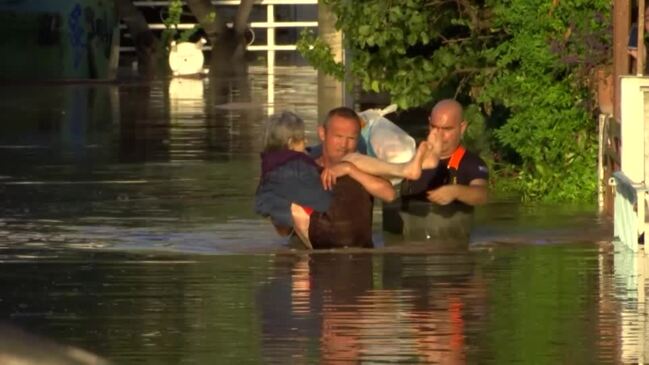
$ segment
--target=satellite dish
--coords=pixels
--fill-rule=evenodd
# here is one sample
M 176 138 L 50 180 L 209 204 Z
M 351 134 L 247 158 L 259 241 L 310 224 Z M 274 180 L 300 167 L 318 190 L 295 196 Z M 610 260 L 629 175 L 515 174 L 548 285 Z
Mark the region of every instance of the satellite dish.
M 203 45 L 207 42 L 202 37 L 198 42 L 194 43 L 188 42 L 184 42 L 176 43 L 175 41 L 171 43 L 171 48 L 169 54 L 169 65 L 174 76 L 191 75 L 202 73 L 204 61 L 204 56 L 202 50 Z

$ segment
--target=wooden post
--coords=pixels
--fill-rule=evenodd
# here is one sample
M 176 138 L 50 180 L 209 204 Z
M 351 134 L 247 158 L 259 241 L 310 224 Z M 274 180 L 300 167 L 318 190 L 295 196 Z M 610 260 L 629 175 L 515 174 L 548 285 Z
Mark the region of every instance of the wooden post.
M 615 92 L 614 105 L 614 117 L 619 123 L 620 119 L 620 76 L 625 75 L 629 73 L 629 56 L 627 52 L 628 37 L 630 25 L 630 2 L 627 0 L 614 0 L 613 7 L 613 56 Z
M 322 122 L 330 109 L 341 106 L 346 106 L 354 108 L 353 101 L 350 97 L 350 91 L 346 89 L 345 81 L 337 81 L 334 77 L 326 75 L 321 71 L 318 71 L 318 122 Z M 345 52 L 343 44 L 343 36 L 342 31 L 336 30 L 335 26 L 336 20 L 335 16 L 326 5 L 319 1 L 318 4 L 318 32 L 320 37 L 327 42 L 331 49 L 336 62 L 345 62 Z
M 606 134 L 615 129 L 619 129 L 621 118 L 621 76 L 629 74 L 628 38 L 630 25 L 630 2 L 627 0 L 613 0 L 613 81 L 614 95 L 613 120 L 609 120 L 608 124 L 613 123 L 617 123 L 616 128 L 611 125 L 607 129 Z M 609 178 L 611 177 L 613 172 L 619 170 L 620 166 L 616 161 L 620 161 L 619 141 L 619 137 L 610 136 L 606 137 L 607 151 L 615 151 L 617 155 L 615 159 L 608 157 L 604 157 L 604 178 L 602 182 L 604 186 L 603 210 L 611 216 L 613 213 L 613 189 L 607 186 Z
M 643 181 L 646 189 L 649 185 L 649 93 L 643 91 L 644 110 L 643 114 L 644 138 L 644 168 Z M 649 234 L 647 230 L 649 227 L 647 216 L 648 210 L 647 203 L 649 203 L 649 192 L 643 192 L 639 194 L 637 204 L 639 224 L 641 224 L 642 229 L 641 232 L 647 237 Z M 648 238 L 644 238 L 645 249 L 648 241 Z M 644 251 L 647 253 L 648 249 Z
M 645 24 L 645 20 L 644 16 L 645 12 L 645 0 L 638 0 L 638 6 L 637 35 L 638 39 L 637 46 L 637 54 L 638 52 L 637 61 L 637 76 L 641 76 L 644 74 L 644 70 L 646 61 L 644 56 L 645 52 L 644 32 Z

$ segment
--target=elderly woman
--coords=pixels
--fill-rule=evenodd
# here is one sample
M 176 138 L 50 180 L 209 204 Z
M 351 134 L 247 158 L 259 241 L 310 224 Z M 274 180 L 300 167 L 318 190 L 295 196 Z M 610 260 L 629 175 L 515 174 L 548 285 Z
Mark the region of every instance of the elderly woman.
M 257 213 L 269 218 L 279 234 L 284 235 L 289 235 L 295 225 L 292 215 L 292 211 L 299 207 L 306 210 L 307 215 L 314 210 L 324 212 L 328 209 L 331 201 L 331 191 L 325 191 L 321 184 L 319 168 L 313 159 L 305 153 L 305 129 L 303 120 L 293 113 L 285 111 L 270 117 L 266 124 L 264 139 L 264 148 L 261 154 L 261 173 L 259 185 L 256 192 L 255 209 Z M 306 246 L 312 248 L 308 236 L 308 224 L 306 230 L 300 229 L 295 231 Z

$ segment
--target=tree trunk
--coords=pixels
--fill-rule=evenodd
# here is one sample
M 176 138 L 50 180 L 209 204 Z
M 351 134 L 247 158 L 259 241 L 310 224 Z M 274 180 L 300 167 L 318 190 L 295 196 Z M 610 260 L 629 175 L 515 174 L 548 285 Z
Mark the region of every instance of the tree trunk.
M 216 77 L 247 77 L 247 65 L 245 59 L 246 42 L 245 35 L 247 23 L 255 0 L 242 0 L 235 16 L 233 28 L 228 28 L 222 18 L 216 15 L 215 8 L 209 0 L 187 0 L 187 4 L 199 23 L 205 31 L 212 46 L 212 53 L 210 61 L 210 74 Z
M 187 5 L 207 35 L 208 39 L 213 46 L 226 30 L 226 25 L 222 18 L 217 15 L 215 7 L 212 5 L 210 0 L 187 0 Z
M 233 24 L 234 35 L 236 40 L 236 47 L 232 57 L 234 62 L 245 62 L 245 54 L 247 43 L 245 37 L 245 33 L 248 28 L 248 20 L 250 16 L 254 2 L 254 0 L 241 0 Z
M 158 72 L 158 65 L 161 47 L 160 42 L 151 31 L 145 18 L 133 4 L 131 0 L 116 0 L 117 9 L 119 17 L 126 25 L 133 39 L 136 50 L 138 65 L 138 70 L 141 76 L 152 77 Z
M 241 0 L 240 4 L 237 10 L 233 24 L 233 27 L 236 34 L 240 36 L 243 36 L 245 32 L 248 27 L 247 23 L 252 10 L 254 4 L 254 0 Z

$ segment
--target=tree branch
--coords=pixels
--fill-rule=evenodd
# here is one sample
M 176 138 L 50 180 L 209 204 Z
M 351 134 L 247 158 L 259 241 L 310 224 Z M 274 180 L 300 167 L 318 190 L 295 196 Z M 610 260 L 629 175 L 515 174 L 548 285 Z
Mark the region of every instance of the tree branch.
M 496 67 L 467 67 L 465 68 L 460 68 L 453 71 L 452 74 L 457 75 L 461 74 L 478 73 L 485 73 L 487 74 L 492 73 L 498 70 L 498 68 Z
M 212 44 L 214 44 L 219 37 L 223 34 L 226 29 L 225 22 L 216 14 L 216 10 L 209 0 L 186 0 L 188 6 L 198 21 L 202 28 L 203 28 Z
M 473 39 L 485 39 L 496 38 L 496 37 L 495 33 L 494 35 L 488 35 L 471 37 L 457 38 L 448 39 L 443 37 L 442 44 L 444 44 L 461 43 L 462 42 Z
M 148 23 L 143 15 L 134 5 L 131 0 L 116 0 L 116 7 L 119 17 L 125 24 L 132 37 L 136 51 L 138 62 L 139 74 L 147 76 L 152 76 L 157 72 L 156 61 L 157 56 L 160 49 L 160 42 L 150 29 Z
M 458 96 L 463 88 L 466 84 L 469 79 L 470 74 L 466 74 L 459 82 L 454 95 L 453 99 L 457 99 Z
M 458 7 L 458 11 L 461 15 L 463 13 L 467 15 L 470 19 L 471 24 L 473 24 L 473 29 L 480 29 L 480 20 L 478 16 L 477 12 L 468 0 L 456 0 Z

